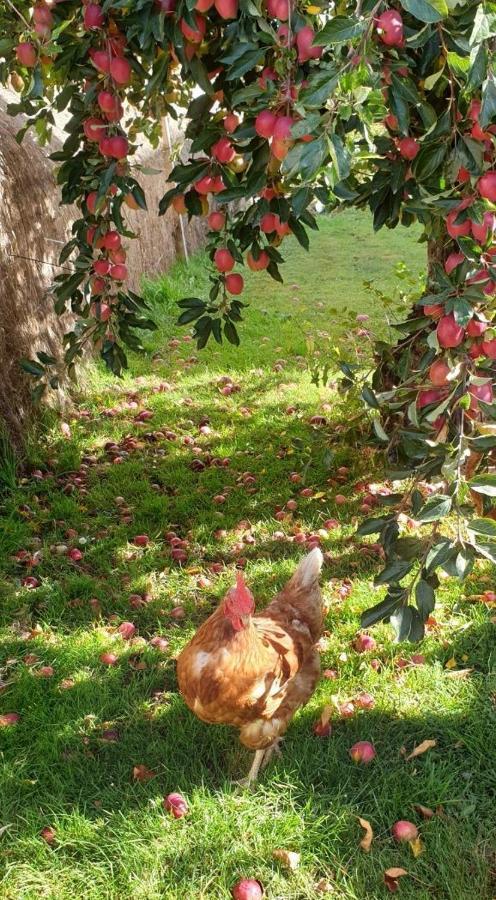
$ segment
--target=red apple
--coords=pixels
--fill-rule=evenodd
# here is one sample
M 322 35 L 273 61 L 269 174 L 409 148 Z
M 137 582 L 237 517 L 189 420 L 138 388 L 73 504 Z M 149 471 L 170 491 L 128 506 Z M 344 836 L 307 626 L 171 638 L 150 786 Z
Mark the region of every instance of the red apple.
M 16 55 L 19 62 L 24 66 L 28 68 L 31 68 L 35 66 L 37 61 L 37 52 L 35 46 L 29 42 L 22 42 L 16 46 Z
M 201 44 L 206 32 L 206 21 L 204 17 L 195 13 L 193 17 L 196 24 L 196 28 L 191 27 L 182 17 L 179 21 L 180 28 L 187 41 L 194 45 Z
M 222 137 L 212 146 L 211 151 L 214 158 L 219 162 L 223 164 L 226 164 L 232 161 L 237 154 L 228 137 Z
M 102 120 L 95 117 L 87 118 L 83 123 L 83 128 L 86 138 L 91 141 L 99 142 L 105 134 L 106 130 L 106 123 Z
M 102 73 L 108 74 L 110 70 L 110 55 L 109 51 L 92 48 L 89 51 L 90 58 L 94 66 Z
M 438 319 L 442 315 L 444 311 L 444 307 L 440 304 L 434 304 L 430 305 L 424 305 L 423 310 L 424 315 L 429 316 L 435 319 Z
M 232 895 L 235 900 L 260 900 L 263 895 L 263 890 L 259 882 L 251 878 L 249 879 L 241 879 L 232 889 Z
M 174 818 L 179 819 L 186 815 L 189 811 L 187 802 L 181 794 L 177 793 L 171 793 L 165 797 L 163 802 L 164 808 L 172 814 Z
M 385 45 L 398 47 L 403 45 L 404 40 L 403 33 L 403 21 L 400 13 L 394 9 L 390 9 L 383 12 L 376 20 L 376 27 L 379 32 L 380 38 Z
M 467 336 L 472 337 L 479 337 L 486 331 L 489 326 L 489 323 L 479 320 L 473 317 L 468 324 L 466 330 Z
M 238 295 L 242 293 L 244 286 L 244 281 L 241 275 L 237 273 L 227 274 L 225 281 L 225 285 L 228 292 L 234 295 Z
M 439 345 L 445 348 L 452 348 L 457 346 L 463 341 L 465 334 L 464 328 L 456 323 L 453 313 L 448 314 L 450 315 L 442 316 L 439 321 L 436 329 Z
M 367 652 L 373 650 L 376 646 L 376 642 L 374 638 L 367 634 L 359 634 L 353 643 L 354 648 L 359 652 Z
M 487 171 L 479 180 L 477 184 L 477 188 L 481 196 L 493 203 L 496 203 L 496 171 Z
M 402 137 L 397 142 L 397 146 L 400 154 L 404 159 L 413 160 L 417 155 L 420 150 L 420 145 L 418 141 L 411 137 Z
M 223 119 L 223 126 L 225 130 L 229 133 L 234 132 L 238 126 L 240 122 L 239 117 L 234 113 L 230 113 Z
M 234 258 L 231 253 L 227 248 L 219 248 L 215 251 L 214 258 L 214 263 L 218 271 L 222 273 L 230 272 L 234 268 L 235 262 Z
M 131 78 L 131 66 L 127 59 L 120 57 L 115 57 L 110 60 L 110 75 L 117 84 L 122 85 L 127 85 Z
M 220 231 L 225 227 L 226 218 L 225 214 L 219 211 L 214 211 L 210 213 L 207 221 L 209 226 L 210 230 L 215 231 Z
M 94 3 L 90 3 L 85 6 L 84 15 L 84 27 L 87 29 L 101 29 L 104 23 L 104 15 L 100 6 Z
M 223 19 L 232 19 L 236 18 L 238 11 L 238 0 L 215 0 L 215 7 L 219 15 Z
M 116 264 L 111 266 L 110 271 L 110 275 L 114 280 L 121 281 L 125 281 L 128 277 L 128 270 L 126 266 L 122 264 Z
M 271 110 L 267 109 L 261 111 L 257 116 L 255 120 L 255 129 L 258 135 L 267 139 L 272 137 L 274 132 L 274 128 L 277 120 L 277 116 Z
M 375 758 L 376 752 L 373 744 L 367 741 L 360 741 L 351 746 L 349 753 L 351 758 L 355 763 L 368 764 Z
M 123 622 L 118 628 L 117 630 L 124 640 L 129 640 L 135 635 L 136 631 L 136 627 L 133 623 L 129 622 Z
M 306 25 L 297 32 L 296 38 L 296 42 L 298 53 L 298 62 L 303 63 L 311 59 L 317 59 L 321 57 L 323 52 L 323 46 L 314 46 L 313 43 L 315 36 L 315 31 L 310 25 Z
M 259 271 L 267 268 L 270 262 L 270 258 L 265 250 L 261 250 L 259 254 L 258 259 L 255 259 L 252 253 L 249 251 L 246 259 L 248 267 L 253 271 Z
M 395 840 L 399 842 L 405 842 L 415 840 L 418 836 L 418 830 L 415 824 L 405 820 L 398 820 L 392 827 L 391 831 Z
M 448 382 L 447 377 L 450 372 L 450 368 L 443 359 L 436 359 L 431 365 L 429 369 L 429 377 L 432 383 L 433 384 L 438 387 L 445 386 Z
M 468 236 L 471 231 L 471 220 L 468 218 L 459 224 L 455 223 L 460 211 L 460 207 L 457 207 L 449 212 L 446 219 L 446 228 L 449 235 L 455 239 L 461 236 Z
M 273 213 L 267 213 L 260 219 L 260 228 L 263 232 L 268 234 L 277 231 L 278 226 L 280 225 L 280 221 L 279 216 Z

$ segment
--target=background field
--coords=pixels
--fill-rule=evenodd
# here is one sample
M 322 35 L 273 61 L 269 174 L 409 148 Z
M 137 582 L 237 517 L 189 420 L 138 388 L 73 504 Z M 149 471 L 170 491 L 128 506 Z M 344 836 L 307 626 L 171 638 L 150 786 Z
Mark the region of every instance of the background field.
M 119 383 L 97 368 L 86 373 L 77 402 L 78 418 L 47 425 L 28 450 L 27 476 L 14 491 L 3 493 L 0 541 L 1 713 L 18 712 L 21 721 L 0 731 L 0 897 L 9 899 L 222 900 L 240 876 L 259 877 L 270 900 L 300 900 L 322 896 L 317 887 L 327 884 L 328 896 L 350 900 L 387 897 L 382 872 L 393 865 L 407 869 L 398 889 L 403 898 L 493 899 L 494 895 L 496 680 L 494 676 L 494 608 L 469 598 L 494 587 L 492 571 L 480 568 L 461 590 L 451 581 L 443 585 L 436 623 L 421 647 L 393 645 L 388 627 L 375 629 L 376 650 L 360 655 L 352 647 L 361 611 L 379 597 L 372 583 L 381 561 L 358 541 L 351 542 L 361 501 L 357 483 L 382 479 L 375 460 L 360 451 L 362 412 L 329 386 L 317 387 L 310 380 L 309 362 L 325 362 L 348 324 L 365 311 L 378 329 L 387 327 L 384 308 L 365 281 L 394 298 L 423 271 L 424 253 L 413 231 L 373 234 L 368 216 L 350 213 L 322 221 L 310 255 L 288 242 L 282 287 L 261 274 L 249 277 L 241 348 L 213 345 L 199 353 L 175 325 L 175 299 L 204 292 L 207 275 L 202 256 L 146 288 L 161 328 L 147 341 L 151 356 L 132 359 L 130 372 Z M 323 678 L 310 704 L 298 714 L 286 737 L 283 756 L 266 770 L 252 793 L 235 785 L 251 760 L 231 730 L 204 726 L 187 711 L 176 690 L 174 656 L 232 583 L 236 558 L 245 557 L 247 578 L 261 606 L 286 581 L 304 551 L 294 540 L 274 540 L 274 532 L 317 531 L 329 517 L 340 521 L 321 541 L 327 555 L 322 584 L 329 611 L 322 647 L 323 668 L 335 670 L 337 678 Z M 335 722 L 330 738 L 315 738 L 311 729 L 324 704 L 349 700 L 364 690 L 374 695 L 375 708 Z M 420 826 L 424 848 L 419 858 L 391 841 L 389 826 L 402 817 Z M 229 465 L 194 472 L 185 436 Z M 353 766 L 347 751 L 356 740 L 373 740 L 378 758 L 367 768 Z M 187 797 L 191 814 L 176 822 L 161 808 L 164 795 L 177 789 Z M 171 530 L 189 541 L 187 563 L 173 563 L 165 533 Z M 271 857 L 280 848 L 301 853 L 299 869 L 290 873 Z M 369 854 L 358 847 L 362 832 L 356 816 L 369 820 L 376 835 Z M 407 763 L 404 752 L 427 738 L 438 746 Z M 127 643 L 114 632 L 123 620 L 136 624 L 139 638 Z M 32 571 L 12 557 L 22 548 L 42 554 Z M 273 514 L 293 496 L 299 501 L 296 513 L 281 523 Z M 240 390 L 226 397 L 219 390 L 221 376 L 230 376 Z M 401 259 L 413 275 L 399 282 L 392 270 Z M 425 822 L 411 805 L 421 803 L 438 812 Z M 145 766 L 154 776 L 144 782 L 132 776 L 135 766 Z M 81 549 L 83 559 L 73 563 L 59 546 Z M 145 532 L 151 539 L 146 549 L 135 548 L 132 538 Z M 104 651 L 117 654 L 117 665 L 106 666 L 99 658 Z M 27 573 L 41 580 L 34 590 L 21 585 Z M 109 441 L 119 444 L 120 464 L 113 464 Z M 55 830 L 52 845 L 39 835 L 46 826 Z M 313 487 L 316 498 L 299 498 L 301 486 Z M 315 414 L 327 417 L 324 427 L 309 424 Z M 304 474 L 302 485 L 289 482 L 293 470 Z M 162 649 L 149 643 L 157 635 L 169 642 Z M 154 415 L 143 424 L 135 420 L 144 409 Z M 344 441 L 343 431 L 354 417 L 356 427 Z M 4 459 L 2 475 L 7 483 L 13 473 Z M 341 481 L 334 476 L 342 465 L 351 470 Z M 185 610 L 182 620 L 170 616 L 177 605 Z M 381 660 L 378 672 L 369 665 L 371 657 Z M 422 664 L 410 663 L 415 653 L 425 656 Z M 346 495 L 346 505 L 335 504 L 337 493 Z

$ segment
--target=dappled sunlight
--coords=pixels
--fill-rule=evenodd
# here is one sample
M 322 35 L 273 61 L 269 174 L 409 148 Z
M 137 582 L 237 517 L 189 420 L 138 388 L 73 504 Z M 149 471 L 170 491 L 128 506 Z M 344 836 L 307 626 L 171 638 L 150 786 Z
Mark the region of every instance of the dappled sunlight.
M 381 508 L 368 486 L 381 483 L 380 458 L 356 451 L 361 432 L 367 425 L 360 407 L 333 387 L 312 385 L 308 366 L 315 348 L 328 347 L 342 328 L 335 307 L 363 308 L 364 294 L 353 253 L 349 272 L 342 269 L 350 250 L 336 225 L 323 222 L 320 253 L 327 260 L 332 239 L 336 262 L 328 281 L 297 252 L 288 264 L 289 280 L 281 287 L 250 277 L 247 292 L 251 304 L 241 347 L 210 347 L 200 353 L 174 329 L 170 295 L 166 294 L 151 358 L 131 358 L 131 369 L 118 384 L 96 367 L 88 371 L 67 433 L 51 418 L 43 445 L 35 447 L 18 493 L 5 500 L 5 528 L 1 536 L 0 712 L 19 714 L 17 724 L 2 728 L 1 794 L 8 897 L 116 897 L 137 900 L 222 900 L 239 873 L 252 871 L 268 885 L 267 896 L 311 900 L 319 878 L 333 883 L 338 900 L 383 897 L 382 872 L 388 865 L 402 865 L 417 878 L 401 889 L 406 900 L 440 895 L 444 875 L 439 862 L 448 847 L 452 875 L 462 887 L 450 900 L 466 900 L 475 883 L 483 900 L 490 876 L 487 848 L 493 813 L 487 752 L 494 728 L 492 607 L 481 602 L 468 603 L 456 582 L 443 585 L 436 613 L 421 647 L 393 644 L 387 623 L 373 629 L 374 647 L 362 651 L 356 643 L 360 613 L 380 599 L 385 588 L 373 586 L 382 558 L 372 538 L 356 538 L 356 526 L 367 505 Z M 206 726 L 189 712 L 176 689 L 175 658 L 198 626 L 212 613 L 242 567 L 259 610 L 284 586 L 304 553 L 317 543 L 325 554 L 321 585 L 327 613 L 320 648 L 323 674 L 307 707 L 298 710 L 284 740 L 283 757 L 271 762 L 250 794 L 236 784 L 252 759 L 231 728 Z M 427 850 L 417 859 L 391 842 L 390 828 L 395 819 L 413 817 L 412 802 L 444 809 L 420 825 Z M 163 796 L 175 790 L 184 793 L 191 811 L 179 823 L 163 809 Z M 370 767 L 353 764 L 349 747 L 363 739 L 373 743 L 377 754 Z M 302 867 L 288 874 L 272 858 L 276 847 L 299 851 Z M 370 820 L 376 836 L 370 856 L 361 851 L 358 815 Z M 317 737 L 313 727 L 326 706 L 332 706 L 330 737 Z M 479 568 L 468 585 L 476 596 L 490 586 L 488 568 Z M 437 743 L 416 761 L 404 758 L 424 739 Z M 40 834 L 49 825 L 57 839 L 49 846 Z M 384 272 L 384 259 L 377 253 L 370 270 Z M 370 709 L 358 705 L 362 693 L 371 695 Z

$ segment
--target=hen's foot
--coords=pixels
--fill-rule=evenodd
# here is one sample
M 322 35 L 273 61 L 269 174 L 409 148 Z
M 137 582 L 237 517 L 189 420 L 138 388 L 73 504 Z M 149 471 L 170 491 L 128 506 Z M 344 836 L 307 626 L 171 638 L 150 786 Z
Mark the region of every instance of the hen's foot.
M 256 751 L 254 759 L 248 775 L 244 778 L 237 781 L 238 785 L 244 788 L 250 787 L 256 780 L 260 771 L 265 769 L 274 754 L 280 758 L 282 754 L 280 747 L 283 738 L 278 737 L 268 748 Z

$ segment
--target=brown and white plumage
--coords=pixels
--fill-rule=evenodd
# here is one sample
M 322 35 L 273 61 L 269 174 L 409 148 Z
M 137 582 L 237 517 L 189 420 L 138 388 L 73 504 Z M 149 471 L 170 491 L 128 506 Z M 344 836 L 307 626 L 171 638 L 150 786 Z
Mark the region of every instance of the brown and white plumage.
M 230 590 L 218 608 L 199 629 L 177 659 L 177 673 L 180 690 L 188 706 L 201 720 L 213 724 L 228 724 L 239 728 L 241 743 L 257 752 L 248 780 L 255 777 L 264 757 L 268 758 L 287 728 L 294 713 L 312 694 L 320 672 L 320 660 L 315 646 L 321 634 L 323 617 L 319 578 L 322 561 L 321 551 L 316 548 L 304 558 L 285 587 L 263 611 L 255 614 L 253 598 L 239 573 L 237 586 Z

